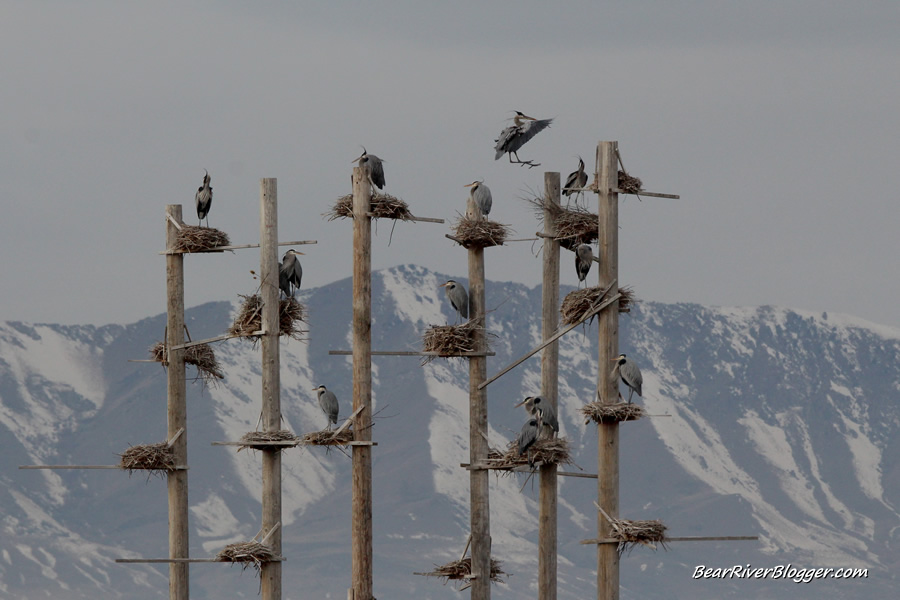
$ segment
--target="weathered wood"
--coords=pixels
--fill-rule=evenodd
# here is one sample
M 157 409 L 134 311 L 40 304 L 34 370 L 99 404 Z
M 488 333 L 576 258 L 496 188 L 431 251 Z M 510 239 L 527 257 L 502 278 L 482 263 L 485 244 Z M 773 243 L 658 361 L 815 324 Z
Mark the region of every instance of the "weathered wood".
M 163 251 L 158 254 L 188 254 L 211 253 L 243 249 L 259 248 L 262 244 L 244 244 L 240 245 L 219 246 L 205 250 L 187 251 L 181 250 Z M 295 241 L 278 242 L 276 246 L 287 246 L 304 245 L 317 244 L 317 240 L 299 240 Z
M 186 384 L 184 350 L 170 350 L 168 354 L 167 385 L 167 438 L 172 439 L 179 430 L 184 430 L 172 446 L 175 463 L 181 465 L 187 465 L 187 437 Z M 189 520 L 188 475 L 186 470 L 177 470 L 167 475 L 169 558 L 189 558 Z M 170 349 L 184 343 L 184 255 L 166 255 L 167 328 L 165 344 Z M 174 563 L 169 566 L 169 600 L 189 600 L 189 568 L 188 564 Z M 173 248 L 180 228 L 176 225 L 182 222 L 182 205 L 166 205 L 166 249 Z
M 472 537 L 471 550 L 471 573 L 478 577 L 472 580 L 471 595 L 472 600 L 489 600 L 491 592 L 490 569 L 491 549 L 489 495 L 489 475 L 487 471 L 470 471 L 470 529 Z M 487 393 L 480 385 L 486 378 L 486 357 L 470 357 L 469 362 L 470 459 L 471 464 L 480 464 L 487 459 L 489 448 L 486 436 L 488 428 L 488 416 Z M 486 351 L 486 321 L 484 248 L 469 248 L 468 253 L 469 301 L 470 320 L 484 325 L 474 330 L 473 347 L 479 351 Z
M 538 600 L 557 600 L 557 475 L 558 469 L 556 464 L 542 464 L 540 468 L 539 493 Z M 542 283 L 542 337 L 544 341 L 549 340 L 557 332 L 559 321 L 560 247 L 558 240 L 548 239 L 543 244 Z M 543 349 L 541 357 L 541 396 L 558 415 L 558 371 L 559 343 L 555 340 Z M 556 233 L 555 211 L 549 208 L 560 204 L 560 174 L 556 172 L 545 172 L 543 221 L 545 234 Z
M 261 327 L 266 333 L 261 336 L 262 402 L 262 431 L 276 431 L 281 429 L 280 387 L 280 360 L 279 335 L 280 331 L 279 282 L 277 203 L 277 179 L 264 177 L 260 182 L 260 295 L 262 304 Z M 280 528 L 275 526 L 282 522 L 282 501 L 281 452 L 278 448 L 262 449 L 262 530 L 272 532 L 269 546 L 276 555 L 282 555 L 282 536 Z M 282 566 L 280 562 L 266 562 L 261 565 L 260 578 L 260 591 L 262 600 L 282 600 Z
M 617 142 L 600 142 L 597 149 L 598 197 L 598 237 L 599 255 L 604 258 L 598 267 L 599 284 L 602 288 L 618 280 L 618 195 L 611 191 L 618 188 L 617 159 Z M 618 422 L 598 424 L 598 472 L 603 474 L 598 480 L 598 502 L 614 517 L 618 515 L 619 505 L 619 447 Z M 609 403 L 617 401 L 617 383 L 611 376 L 613 364 L 612 359 L 618 355 L 618 306 L 615 301 L 608 309 L 600 313 L 598 320 L 599 343 L 598 358 L 598 381 L 597 388 L 600 402 Z M 619 555 L 615 546 L 599 545 L 598 550 L 598 600 L 619 600 Z M 611 525 L 598 515 L 598 539 L 611 537 Z
M 265 334 L 265 330 L 261 330 L 248 334 L 232 334 L 222 335 L 202 340 L 192 341 L 186 342 L 170 348 L 172 350 L 186 349 L 194 346 L 226 340 L 239 337 L 244 337 L 261 336 Z M 152 360 L 149 362 L 160 362 L 158 361 Z M 141 361 L 132 361 L 135 362 L 143 362 Z
M 222 561 L 215 558 L 180 558 L 176 559 L 166 558 L 148 558 L 144 559 L 115 559 L 115 563 L 131 564 L 154 563 L 173 563 L 177 564 L 192 563 L 215 563 L 233 565 L 233 561 Z M 283 557 L 277 556 L 267 559 L 267 562 L 281 562 L 287 560 Z
M 40 470 L 42 469 L 51 470 L 127 470 L 120 465 L 23 465 L 18 467 L 21 470 Z M 182 471 L 188 470 L 188 465 L 174 466 L 171 470 Z M 142 469 L 133 469 L 137 471 Z
M 437 223 L 441 224 L 445 223 L 445 220 L 440 218 L 418 217 L 414 216 L 410 216 L 403 219 L 397 219 L 399 220 L 417 222 L 422 222 Z M 371 212 L 367 212 L 366 216 L 371 218 L 377 216 Z
M 450 355 L 444 353 L 429 351 L 430 352 L 414 351 L 371 351 L 371 356 L 428 356 L 451 357 L 493 356 L 497 353 L 491 351 L 487 352 L 461 352 Z M 352 355 L 352 350 L 330 350 L 327 354 L 342 356 Z
M 699 541 L 758 541 L 759 536 L 683 536 L 679 537 L 666 537 L 663 541 L 666 545 L 670 542 Z M 591 539 L 581 540 L 579 544 L 585 545 L 618 544 L 622 541 L 615 538 L 604 538 L 602 539 Z
M 660 193 L 649 192 L 642 190 L 637 192 L 633 192 L 622 190 L 618 188 L 611 189 L 611 191 L 617 194 L 627 194 L 651 197 L 674 199 L 680 199 L 680 195 Z
M 352 374 L 353 384 L 353 405 L 354 411 L 362 407 L 356 415 L 353 425 L 355 442 L 371 441 L 371 403 L 372 396 L 371 351 L 371 218 L 367 215 L 371 200 L 371 188 L 365 170 L 354 166 L 352 176 L 353 230 L 352 330 L 353 344 Z M 352 452 L 352 566 L 352 587 L 355 600 L 373 600 L 373 587 L 372 472 L 372 447 L 365 445 L 354 445 Z

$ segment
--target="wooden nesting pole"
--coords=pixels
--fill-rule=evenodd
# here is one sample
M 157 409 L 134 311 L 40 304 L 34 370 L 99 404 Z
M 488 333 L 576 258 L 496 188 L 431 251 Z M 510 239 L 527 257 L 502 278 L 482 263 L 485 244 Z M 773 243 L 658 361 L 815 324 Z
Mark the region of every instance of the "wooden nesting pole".
M 597 152 L 599 239 L 599 284 L 602 289 L 618 278 L 618 194 L 612 191 L 618 188 L 617 142 L 599 142 Z M 598 424 L 598 503 L 613 519 L 619 516 L 619 447 L 618 422 Z M 618 356 L 618 300 L 599 313 L 598 401 L 602 403 L 616 403 L 618 396 L 617 381 L 612 375 L 613 359 Z M 598 600 L 619 600 L 619 556 L 616 544 L 598 544 Z M 611 526 L 598 512 L 598 539 L 607 539 L 611 537 Z M 609 295 L 614 295 L 618 290 L 610 290 Z
M 549 209 L 548 204 L 560 205 L 560 173 L 548 171 L 545 175 L 545 206 L 543 212 L 544 232 L 548 237 L 544 238 L 543 254 L 542 305 L 542 339 L 547 340 L 557 331 L 559 319 L 559 287 L 560 245 L 557 239 L 555 211 Z M 540 502 L 539 523 L 539 557 L 538 600 L 556 600 L 557 594 L 557 464 L 544 464 L 540 468 L 539 498 Z M 541 357 L 541 396 L 558 413 L 558 367 L 559 345 L 557 340 L 544 348 Z
M 470 470 L 470 484 L 471 571 L 473 575 L 471 594 L 472 600 L 489 600 L 491 591 L 491 551 L 489 493 L 489 470 L 482 468 Z M 488 452 L 487 432 L 488 428 L 487 391 L 477 387 L 487 378 L 486 355 L 469 358 L 470 426 L 470 465 L 486 465 Z M 469 299 L 469 318 L 479 326 L 475 329 L 474 350 L 482 354 L 487 351 L 486 335 L 484 248 L 468 249 Z
M 168 365 L 167 372 L 167 439 L 171 439 L 181 429 L 185 429 L 173 445 L 175 465 L 187 465 L 187 429 L 184 349 L 171 350 L 184 343 L 184 254 L 166 254 L 167 314 L 167 331 L 166 340 Z M 186 470 L 169 471 L 167 478 L 169 521 L 169 558 L 185 559 L 189 557 L 188 496 L 188 475 Z M 185 562 L 169 564 L 169 600 L 189 600 L 189 565 Z M 166 249 L 172 251 L 178 231 L 172 220 L 166 219 Z M 182 223 L 182 205 L 167 205 L 166 214 L 177 223 Z
M 353 421 L 354 439 L 357 443 L 371 441 L 372 399 L 371 356 L 371 220 L 369 216 L 372 192 L 366 170 L 360 167 L 354 167 L 352 176 L 353 220 L 353 290 L 352 311 L 353 355 L 352 366 L 354 412 L 361 408 Z M 372 469 L 372 446 L 364 444 L 352 446 L 352 600 L 373 600 L 373 586 Z
M 264 177 L 260 182 L 260 269 L 263 334 L 261 338 L 262 368 L 262 423 L 264 431 L 275 431 L 281 429 L 280 386 L 280 357 L 279 350 L 280 318 L 277 215 L 277 179 Z M 262 529 L 264 536 L 270 533 L 267 544 L 277 556 L 282 556 L 282 535 L 280 526 L 282 511 L 281 450 L 264 448 L 262 452 Z M 282 600 L 282 562 L 263 562 L 261 570 L 261 600 Z

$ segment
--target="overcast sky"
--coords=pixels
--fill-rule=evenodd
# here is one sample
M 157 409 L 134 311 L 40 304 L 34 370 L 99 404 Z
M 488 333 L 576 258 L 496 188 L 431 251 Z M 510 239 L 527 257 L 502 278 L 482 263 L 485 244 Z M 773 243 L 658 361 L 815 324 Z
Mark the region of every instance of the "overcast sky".
M 543 186 L 543 171 L 572 172 L 580 154 L 592 169 L 597 141 L 617 139 L 625 165 L 651 191 L 679 193 L 681 200 L 622 197 L 619 283 L 631 285 L 640 299 L 725 305 L 773 305 L 848 313 L 900 327 L 898 205 L 900 185 L 900 2 L 739 2 L 696 1 L 564 2 L 228 2 L 0 2 L 0 61 L 2 65 L 0 175 L 3 302 L 0 319 L 64 323 L 126 323 L 164 311 L 164 206 L 182 202 L 187 223 L 195 223 L 194 193 L 209 168 L 215 193 L 209 224 L 228 232 L 235 244 L 259 241 L 259 178 L 278 178 L 280 239 L 318 239 L 318 245 L 304 247 L 304 288 L 351 276 L 350 221 L 327 222 L 321 215 L 348 189 L 353 160 L 362 146 L 386 160 L 387 191 L 405 199 L 417 215 L 453 219 L 465 209 L 466 183 L 481 177 L 494 193 L 492 218 L 512 226 L 520 238 L 538 230 L 533 213 L 519 198 Z M 447 225 L 397 223 L 379 222 L 372 252 L 375 269 L 411 262 L 464 278 L 467 254 L 444 237 Z M 186 257 L 186 293 L 188 306 L 254 292 L 258 251 Z M 531 170 L 493 159 L 493 141 L 514 109 L 555 122 L 526 145 L 519 156 L 543 163 Z M 538 284 L 542 268 L 531 242 L 486 251 L 487 278 Z M 562 282 L 576 282 L 573 255 L 565 253 Z

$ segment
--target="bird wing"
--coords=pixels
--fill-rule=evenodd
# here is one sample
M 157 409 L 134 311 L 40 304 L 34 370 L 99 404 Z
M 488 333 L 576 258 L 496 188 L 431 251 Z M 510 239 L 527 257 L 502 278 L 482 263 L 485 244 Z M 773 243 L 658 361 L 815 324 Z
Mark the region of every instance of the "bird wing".
M 301 284 L 302 274 L 302 266 L 299 260 L 294 257 L 293 256 L 294 260 L 290 274 L 290 281 L 296 288 L 300 288 Z
M 499 159 L 504 154 L 510 151 L 507 146 L 512 138 L 519 132 L 519 128 L 517 126 L 513 125 L 502 130 L 499 136 L 495 141 L 496 142 L 495 149 L 496 153 L 495 156 L 495 160 Z
M 469 312 L 469 302 L 468 295 L 465 289 L 462 285 L 457 285 L 454 291 L 457 292 L 457 301 L 460 305 L 456 307 L 462 318 L 467 319 Z
M 382 160 L 373 155 L 369 155 L 371 170 L 371 177 L 373 182 L 379 189 L 383 189 L 385 186 L 385 178 Z
M 538 133 L 548 127 L 551 123 L 553 119 L 542 119 L 544 120 L 527 121 L 519 127 L 518 133 L 508 145 L 508 151 L 512 152 L 517 150 Z
M 486 185 L 481 184 L 476 191 L 475 195 L 475 199 L 483 215 L 489 215 L 492 205 L 492 195 L 490 190 Z
M 570 194 L 574 193 L 570 188 L 576 187 L 577 180 L 579 171 L 576 171 L 569 174 L 566 180 L 565 184 L 563 188 L 563 195 L 569 196 Z
M 544 406 L 542 402 L 542 417 L 543 423 L 550 426 L 554 432 L 559 432 L 559 424 L 555 409 L 548 403 Z

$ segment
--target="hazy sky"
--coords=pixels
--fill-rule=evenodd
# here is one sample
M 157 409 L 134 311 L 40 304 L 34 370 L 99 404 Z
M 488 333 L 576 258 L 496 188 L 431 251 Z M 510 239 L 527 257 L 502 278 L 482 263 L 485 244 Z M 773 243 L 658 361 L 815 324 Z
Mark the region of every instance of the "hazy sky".
M 597 141 L 617 139 L 625 164 L 650 190 L 681 194 L 681 200 L 622 198 L 619 278 L 643 299 L 731 305 L 768 304 L 848 313 L 900 327 L 898 192 L 900 188 L 900 3 L 808 1 L 452 2 L 66 2 L 0 1 L 0 95 L 3 285 L 2 320 L 72 323 L 129 322 L 164 311 L 164 206 L 183 202 L 186 221 L 196 223 L 192 196 L 209 168 L 215 193 L 209 224 L 228 232 L 235 244 L 259 241 L 259 178 L 278 177 L 280 239 L 318 239 L 304 248 L 304 288 L 351 276 L 350 221 L 327 222 L 321 216 L 349 187 L 352 164 L 362 145 L 386 160 L 387 191 L 406 199 L 415 214 L 452 220 L 465 206 L 465 184 L 482 177 L 494 193 L 494 218 L 515 228 L 515 237 L 530 237 L 539 226 L 520 197 L 543 186 L 543 171 L 569 173 L 582 155 L 591 169 Z M 397 223 L 390 246 L 391 222 L 379 222 L 372 254 L 375 268 L 410 262 L 455 275 L 466 275 L 466 253 L 444 237 L 447 225 Z M 258 251 L 186 257 L 187 304 L 228 299 L 255 291 Z M 555 123 L 524 146 L 520 156 L 543 164 L 531 170 L 493 159 L 493 141 L 514 109 Z M 536 244 L 520 243 L 487 251 L 487 278 L 537 284 L 541 273 Z M 565 253 L 562 282 L 575 284 L 574 258 Z

